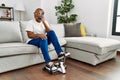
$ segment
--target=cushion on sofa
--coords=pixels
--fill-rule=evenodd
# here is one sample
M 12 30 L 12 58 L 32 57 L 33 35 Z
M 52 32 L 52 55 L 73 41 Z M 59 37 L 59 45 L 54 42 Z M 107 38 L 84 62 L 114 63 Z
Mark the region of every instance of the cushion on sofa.
M 65 37 L 80 37 L 81 35 L 80 28 L 80 24 L 82 23 L 66 23 L 68 24 L 64 24 L 65 30 Z
M 86 34 L 86 29 L 84 25 L 80 25 L 80 30 L 82 38 L 83 37 L 85 37 L 87 33 Z
M 60 37 L 60 38 L 65 36 L 64 27 L 64 25 L 62 24 L 50 24 L 51 29 L 54 30 L 57 36 Z
M 13 42 L 21 42 L 22 41 L 22 37 L 20 29 L 20 26 L 18 21 L 13 21 L 15 22 L 11 21 L 0 21 L 0 43 Z
M 0 44 L 0 56 L 8 56 L 13 55 L 24 54 L 37 53 L 38 53 L 38 48 L 35 46 L 24 43 L 2 43 L 4 44 Z
M 65 36 L 64 29 L 64 28 L 63 24 L 50 24 L 50 28 L 55 31 L 55 32 L 57 36 L 57 37 L 62 38 Z M 28 21 L 22 21 L 20 22 L 21 28 L 23 39 L 23 40 L 25 43 L 28 39 L 27 33 L 26 33 L 25 29 L 27 25 Z
M 38 47 L 24 43 L 4 43 L 0 44 L 0 56 L 8 56 L 12 55 L 25 54 L 37 53 L 41 53 L 41 49 L 38 48 Z M 61 46 L 62 46 L 66 44 L 66 42 L 65 38 L 59 38 L 60 47 Z M 53 45 L 49 45 L 49 51 L 54 50 L 54 49 Z
M 85 51 L 86 51 L 98 54 L 103 54 L 113 50 L 115 50 L 119 48 L 120 48 L 120 41 L 112 39 L 106 38 L 91 37 L 68 37 L 70 38 L 66 38 L 67 42 L 67 43 L 66 47 L 70 47 L 78 49 Z
M 25 42 L 29 39 L 27 35 L 27 32 L 25 30 L 28 23 L 28 21 L 20 21 L 21 33 L 22 31 L 23 42 Z

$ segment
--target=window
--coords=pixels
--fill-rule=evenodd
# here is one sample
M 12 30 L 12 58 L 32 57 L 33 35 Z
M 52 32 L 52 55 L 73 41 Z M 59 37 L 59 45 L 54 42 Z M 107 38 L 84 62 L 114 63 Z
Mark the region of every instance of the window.
M 112 35 L 119 35 L 120 37 L 120 1 L 119 0 L 115 0 L 114 5 L 114 11 L 113 18 L 113 22 Z

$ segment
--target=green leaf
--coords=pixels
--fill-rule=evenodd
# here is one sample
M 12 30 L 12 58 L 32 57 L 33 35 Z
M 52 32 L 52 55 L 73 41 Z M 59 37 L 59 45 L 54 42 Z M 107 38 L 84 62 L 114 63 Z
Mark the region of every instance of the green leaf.
M 60 6 L 55 6 L 57 19 L 58 21 L 58 23 L 69 23 L 74 22 L 78 19 L 75 18 L 77 18 L 77 14 L 74 14 L 68 15 L 70 12 L 74 7 L 73 2 L 72 4 L 72 0 L 61 0 L 61 2 Z

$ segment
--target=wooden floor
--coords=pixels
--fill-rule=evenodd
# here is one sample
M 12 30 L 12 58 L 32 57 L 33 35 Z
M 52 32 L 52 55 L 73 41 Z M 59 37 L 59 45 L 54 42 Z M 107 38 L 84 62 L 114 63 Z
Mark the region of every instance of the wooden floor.
M 120 80 L 120 53 L 119 53 L 116 58 L 105 62 L 96 66 L 92 66 L 88 64 L 84 63 L 74 60 L 71 59 L 67 59 L 66 63 L 67 65 L 67 73 L 65 74 L 57 74 L 53 75 L 49 74 L 46 72 L 42 70 L 42 68 L 44 65 L 45 64 L 41 64 L 32 66 L 22 69 L 12 71 L 0 74 L 0 80 Z

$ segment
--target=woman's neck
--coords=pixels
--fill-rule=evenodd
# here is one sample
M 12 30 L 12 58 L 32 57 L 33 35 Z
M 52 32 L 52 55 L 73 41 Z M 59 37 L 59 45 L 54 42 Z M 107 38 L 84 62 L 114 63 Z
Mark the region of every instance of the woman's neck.
M 42 21 L 37 19 L 36 18 L 36 22 L 40 23 Z

